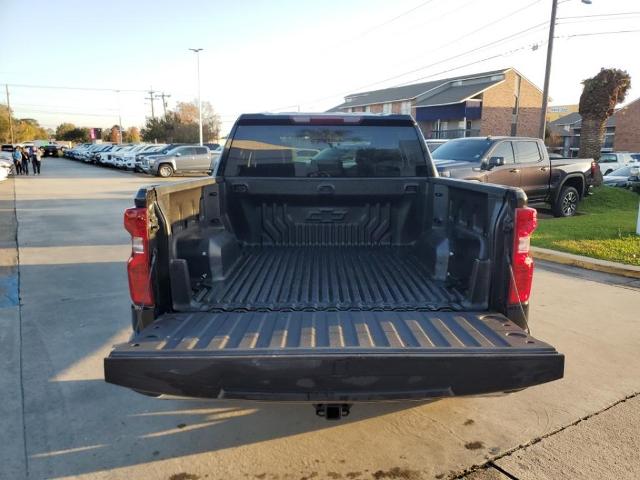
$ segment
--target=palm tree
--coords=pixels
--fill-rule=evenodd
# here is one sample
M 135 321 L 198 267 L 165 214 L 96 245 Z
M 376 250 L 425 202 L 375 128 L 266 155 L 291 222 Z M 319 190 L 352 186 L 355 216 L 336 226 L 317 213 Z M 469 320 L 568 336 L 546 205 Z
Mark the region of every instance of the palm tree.
M 630 87 L 631 78 L 627 72 L 619 69 L 603 69 L 597 75 L 582 82 L 584 88 L 580 98 L 579 107 L 579 112 L 582 117 L 579 157 L 599 159 L 606 121 L 614 112 L 615 107 L 618 103 L 623 102 Z

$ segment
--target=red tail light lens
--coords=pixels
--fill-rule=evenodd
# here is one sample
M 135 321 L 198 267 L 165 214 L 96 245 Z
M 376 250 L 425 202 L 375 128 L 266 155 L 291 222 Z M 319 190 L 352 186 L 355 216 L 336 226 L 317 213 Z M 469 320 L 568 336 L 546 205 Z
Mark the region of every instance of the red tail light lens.
M 537 226 L 537 211 L 532 208 L 526 207 L 516 209 L 514 233 L 514 247 L 512 263 L 513 269 L 513 278 L 511 278 L 509 293 L 509 304 L 517 304 L 529 301 L 531 291 L 534 267 L 534 263 L 530 254 L 530 238 L 532 234 Z
M 153 306 L 154 302 L 153 294 L 151 286 L 150 269 L 149 239 L 148 234 L 148 217 L 146 208 L 128 208 L 124 214 L 124 224 L 125 228 L 130 234 L 132 238 L 132 251 L 127 266 L 130 295 L 133 303 L 140 306 Z

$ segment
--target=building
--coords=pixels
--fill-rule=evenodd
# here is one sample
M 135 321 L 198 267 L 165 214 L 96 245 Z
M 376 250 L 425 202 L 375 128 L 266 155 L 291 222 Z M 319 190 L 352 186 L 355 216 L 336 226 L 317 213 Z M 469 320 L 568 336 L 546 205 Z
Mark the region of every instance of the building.
M 415 118 L 426 138 L 455 138 L 482 135 L 517 135 L 537 137 L 539 132 L 542 97 L 541 90 L 513 68 L 498 70 L 431 81 L 427 82 L 347 95 L 344 102 L 329 111 L 347 112 L 398 113 L 410 114 Z
M 547 107 L 547 113 L 546 118 L 547 122 L 552 122 L 571 113 L 578 112 L 579 106 L 578 104 L 573 104 L 571 105 L 555 105 Z
M 625 106 L 618 109 L 606 122 L 605 134 L 601 151 L 606 152 L 619 151 L 640 152 L 640 97 Z M 549 131 L 554 139 L 551 144 L 554 151 L 568 157 L 574 157 L 578 155 L 580 145 L 581 117 L 579 113 L 574 112 L 549 123 Z

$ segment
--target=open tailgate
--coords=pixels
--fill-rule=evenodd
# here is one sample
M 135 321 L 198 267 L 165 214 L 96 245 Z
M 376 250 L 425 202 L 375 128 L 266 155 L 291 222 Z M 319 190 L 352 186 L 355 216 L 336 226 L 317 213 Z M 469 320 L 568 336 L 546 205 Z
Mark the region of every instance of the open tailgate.
M 516 390 L 562 378 L 565 358 L 551 346 L 532 337 L 502 315 L 485 313 L 408 311 L 239 312 L 166 313 L 127 343 L 116 345 L 104 364 L 106 381 L 144 392 L 195 397 L 293 401 L 339 402 L 395 399 L 415 399 L 480 394 Z

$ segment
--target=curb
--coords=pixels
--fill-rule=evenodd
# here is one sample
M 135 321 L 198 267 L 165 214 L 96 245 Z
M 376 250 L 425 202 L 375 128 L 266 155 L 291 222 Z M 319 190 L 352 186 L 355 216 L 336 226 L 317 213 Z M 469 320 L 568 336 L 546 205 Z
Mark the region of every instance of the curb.
M 531 247 L 531 252 L 534 258 L 561 264 L 573 266 L 596 271 L 618 275 L 636 279 L 640 279 L 640 267 L 602 260 L 558 251 L 539 247 Z

